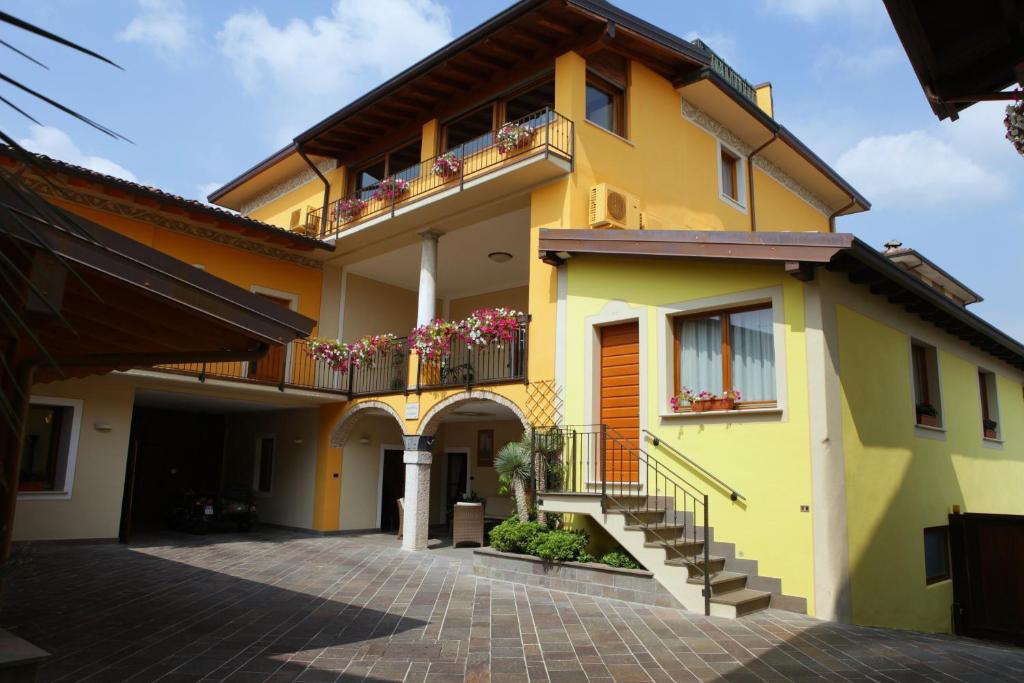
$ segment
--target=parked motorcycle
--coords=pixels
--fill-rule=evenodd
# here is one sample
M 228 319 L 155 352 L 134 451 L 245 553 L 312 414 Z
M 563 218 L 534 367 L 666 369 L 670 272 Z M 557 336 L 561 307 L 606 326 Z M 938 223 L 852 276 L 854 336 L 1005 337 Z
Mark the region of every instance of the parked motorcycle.
M 252 492 L 239 487 L 229 487 L 219 496 L 198 493 L 192 489 L 183 490 L 170 515 L 171 527 L 195 533 L 203 533 L 232 523 L 240 531 L 249 531 L 258 520 L 257 510 L 253 500 Z

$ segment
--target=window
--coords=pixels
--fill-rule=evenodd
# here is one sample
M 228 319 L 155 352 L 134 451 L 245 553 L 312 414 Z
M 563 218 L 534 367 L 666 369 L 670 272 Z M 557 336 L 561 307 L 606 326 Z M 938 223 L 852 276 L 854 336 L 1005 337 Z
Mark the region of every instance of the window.
M 948 541 L 948 527 L 944 526 L 924 528 L 924 547 L 926 584 L 931 584 L 950 579 Z
M 57 399 L 48 399 L 29 405 L 25 428 L 25 437 L 17 491 L 25 493 L 69 493 L 74 467 L 74 456 L 77 449 L 78 425 L 80 420 L 81 402 Z
M 734 201 L 739 202 L 739 183 L 738 172 L 739 158 L 735 155 L 723 147 L 721 150 L 721 178 L 722 186 L 721 190 L 723 194 Z
M 979 385 L 982 419 L 983 438 L 996 440 L 1000 438 L 998 402 L 996 383 L 996 378 L 994 374 L 983 370 L 979 370 Z
M 911 347 L 912 370 L 916 423 L 921 426 L 932 427 L 942 427 L 936 348 L 914 341 Z
M 547 122 L 542 119 L 544 109 L 554 109 L 554 100 L 555 92 L 553 80 L 546 80 L 542 83 L 531 86 L 511 96 L 504 102 L 504 121 L 520 121 L 526 119 L 523 123 L 533 126 L 538 126 Z
M 755 306 L 688 316 L 680 316 L 675 319 L 675 389 L 678 394 L 682 387 L 687 387 L 695 392 L 706 391 L 719 395 L 728 390 L 740 391 L 742 403 L 749 407 L 761 407 L 775 404 L 777 400 L 773 319 L 772 307 L 766 303 Z
M 621 88 L 605 80 L 594 76 L 589 76 L 586 86 L 586 116 L 587 120 L 617 135 L 625 136 L 624 115 L 624 93 Z
M 417 139 L 388 152 L 382 157 L 353 169 L 352 176 L 353 191 L 359 193 L 360 198 L 366 201 L 370 199 L 377 184 L 386 177 L 392 176 L 407 180 L 411 180 L 419 176 L 420 168 L 421 141 Z
M 444 132 L 444 149 L 448 151 L 461 147 L 463 156 L 477 152 L 491 145 L 493 139 L 494 121 L 494 104 L 489 104 L 446 124 Z
M 254 487 L 256 492 L 269 495 L 272 490 L 272 484 L 275 446 L 275 438 L 270 436 L 257 437 L 254 479 Z

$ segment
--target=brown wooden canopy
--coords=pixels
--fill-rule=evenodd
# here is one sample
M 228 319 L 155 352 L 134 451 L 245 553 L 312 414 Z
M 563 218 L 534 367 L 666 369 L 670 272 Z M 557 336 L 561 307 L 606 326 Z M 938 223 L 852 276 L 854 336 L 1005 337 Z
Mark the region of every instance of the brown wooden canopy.
M 37 364 L 36 381 L 166 363 L 242 359 L 261 356 L 269 346 L 308 336 L 316 322 L 88 220 L 49 205 L 37 196 L 4 184 L 0 186 L 0 218 L 10 239 L 0 240 L 0 252 L 20 266 L 70 325 L 70 329 L 37 294 L 29 293 L 23 314 L 33 332 L 61 369 L 57 369 L 27 342 L 18 361 Z M 0 282 L 8 302 L 25 299 Z
M 891 19 L 932 108 L 938 118 L 956 120 L 960 111 L 978 101 L 1011 99 L 1013 94 L 1001 92 L 1015 83 L 1024 88 L 1024 3 L 1019 0 L 884 0 Z

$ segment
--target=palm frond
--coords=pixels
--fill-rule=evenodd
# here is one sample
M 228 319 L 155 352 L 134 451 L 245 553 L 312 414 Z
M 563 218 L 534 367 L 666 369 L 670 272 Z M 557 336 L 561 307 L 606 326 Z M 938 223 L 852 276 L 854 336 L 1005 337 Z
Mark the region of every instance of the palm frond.
M 97 130 L 115 139 L 121 139 L 133 144 L 131 140 L 124 136 L 89 118 L 35 90 L 0 72 L 0 80 L 1 80 L 41 100 L 67 114 L 83 122 Z
M 49 71 L 49 67 L 45 64 L 37 60 L 30 55 L 15 47 L 9 43 L 3 40 L 0 40 L 0 45 L 18 54 L 27 60 L 32 62 Z
M 124 70 L 121 66 L 100 54 L 77 44 L 71 41 L 4 12 L 0 11 L 0 22 L 6 23 L 67 47 L 87 55 L 111 65 L 119 69 Z

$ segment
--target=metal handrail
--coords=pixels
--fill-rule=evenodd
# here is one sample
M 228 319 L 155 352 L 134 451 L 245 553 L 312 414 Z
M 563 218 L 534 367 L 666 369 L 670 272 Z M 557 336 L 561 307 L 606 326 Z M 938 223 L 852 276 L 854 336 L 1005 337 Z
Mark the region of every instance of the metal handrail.
M 608 512 L 610 503 L 633 519 L 630 523 L 641 527 L 663 541 L 665 551 L 686 560 L 690 569 L 700 573 L 706 615 L 710 613 L 711 576 L 708 495 L 676 475 L 652 456 L 637 446 L 637 440 L 626 437 L 606 424 L 579 427 L 569 426 L 535 427 L 531 430 L 533 465 L 531 469 L 535 497 L 548 492 L 593 492 L 593 484 L 600 484 L 601 512 Z M 651 522 L 644 513 L 659 513 L 658 520 Z M 592 475 L 597 475 L 600 481 L 591 481 Z
M 645 428 L 640 430 L 649 437 L 655 447 L 663 446 L 692 467 L 725 489 L 730 491 L 730 500 L 735 501 L 740 500 L 747 501 L 746 497 L 740 494 L 740 493 L 703 467 L 657 436 Z

